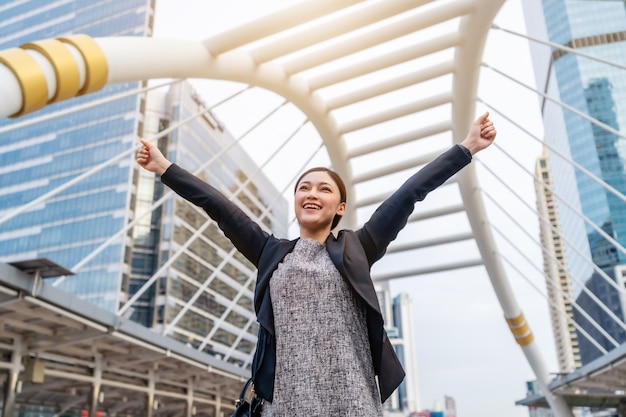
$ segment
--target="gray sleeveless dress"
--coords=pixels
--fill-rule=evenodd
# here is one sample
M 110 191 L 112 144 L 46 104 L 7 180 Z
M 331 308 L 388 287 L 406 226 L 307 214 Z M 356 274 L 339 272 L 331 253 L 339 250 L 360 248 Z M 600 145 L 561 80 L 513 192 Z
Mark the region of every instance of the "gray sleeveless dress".
M 372 363 L 367 333 L 364 304 L 337 270 L 330 258 L 324 245 L 311 238 L 298 240 L 293 251 L 287 255 L 272 276 L 270 286 L 276 333 L 276 367 L 273 403 L 266 403 L 263 409 L 262 417 L 337 417 L 341 416 L 370 417 L 382 416 L 382 408 Z

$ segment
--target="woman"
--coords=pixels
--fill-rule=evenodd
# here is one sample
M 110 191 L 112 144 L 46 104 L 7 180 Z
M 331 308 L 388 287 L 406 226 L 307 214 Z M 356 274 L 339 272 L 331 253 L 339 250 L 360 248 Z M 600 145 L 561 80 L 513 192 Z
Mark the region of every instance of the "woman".
M 293 240 L 280 239 L 269 234 L 214 188 L 167 160 L 155 146 L 145 141 L 137 154 L 137 162 L 146 169 L 160 175 L 162 181 L 182 197 L 204 209 L 241 253 L 257 267 L 258 274 L 254 298 L 255 310 L 260 327 L 252 371 L 256 395 L 264 399 L 262 416 L 381 416 L 383 403 L 403 380 L 404 373 L 383 327 L 383 320 L 369 272 L 373 263 L 382 257 L 388 245 L 405 225 L 415 204 L 470 162 L 473 155 L 490 145 L 496 137 L 496 131 L 486 112 L 473 123 L 466 138 L 417 172 L 380 206 L 365 225 L 356 231 L 342 230 L 335 236 L 331 232 L 346 210 L 346 189 L 338 174 L 324 168 L 315 168 L 302 174 L 295 186 L 294 211 L 299 224 L 300 238 Z

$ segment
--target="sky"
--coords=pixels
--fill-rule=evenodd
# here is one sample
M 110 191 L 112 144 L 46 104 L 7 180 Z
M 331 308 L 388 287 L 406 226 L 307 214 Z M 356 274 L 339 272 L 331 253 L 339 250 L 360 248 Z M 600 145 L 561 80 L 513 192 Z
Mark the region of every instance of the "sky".
M 529 414 L 525 407 L 515 406 L 515 402 L 526 395 L 526 381 L 535 378 L 519 346 L 515 343 L 484 268 L 472 268 L 459 271 L 391 282 L 392 295 L 403 291 L 410 295 L 413 304 L 421 404 L 423 409 L 432 409 L 447 396 L 455 398 L 458 417 L 524 417 Z M 154 37 L 201 40 L 288 4 L 287 0 L 157 0 Z M 505 114 L 518 120 L 537 137 L 542 137 L 541 119 L 537 97 L 532 93 L 483 68 L 479 88 L 479 97 Z M 516 271 L 509 273 L 511 286 L 535 336 L 549 371 L 556 372 L 557 368 L 546 300 Z M 484 58 L 485 62 L 533 86 L 534 82 L 526 41 L 492 30 L 487 41 Z M 492 113 L 492 117 L 498 129 L 498 142 L 524 166 L 532 171 L 534 162 L 541 152 L 540 145 L 524 137 L 524 133 Z M 532 182 L 526 173 L 506 161 L 506 157 L 497 149 L 480 155 L 492 164 L 504 166 L 499 173 L 505 181 L 527 197 L 527 202 L 534 207 L 534 192 Z M 537 219 L 509 197 L 501 185 L 485 176 L 484 188 L 491 187 L 496 195 L 500 195 L 511 214 L 527 225 L 530 234 L 537 235 Z M 520 0 L 509 0 L 504 4 L 495 21 L 502 27 L 520 32 L 525 30 Z M 237 115 L 220 114 L 229 130 L 234 129 L 243 109 L 237 109 Z M 535 275 L 534 284 L 545 291 L 545 285 L 536 271 L 529 271 L 524 278 Z M 529 244 L 528 254 L 541 266 L 539 249 Z M 502 214 L 488 207 L 488 212 L 498 219 Z M 207 103 L 216 102 L 215 97 L 206 96 Z M 520 235 L 516 242 L 524 242 L 525 237 Z M 212 95 L 212 90 L 201 94 Z

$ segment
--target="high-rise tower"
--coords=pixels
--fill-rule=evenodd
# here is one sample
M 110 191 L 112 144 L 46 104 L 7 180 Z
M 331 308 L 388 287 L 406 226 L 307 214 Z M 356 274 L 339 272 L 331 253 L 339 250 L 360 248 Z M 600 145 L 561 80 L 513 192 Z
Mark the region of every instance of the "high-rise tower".
M 105 104 L 74 111 L 69 115 L 33 123 L 21 128 L 9 130 L 0 134 L 0 213 L 8 214 L 96 167 L 103 166 L 101 170 L 0 225 L 0 259 L 6 262 L 37 258 L 47 258 L 69 269 L 73 268 L 132 219 L 137 169 L 133 162 L 132 147 L 136 145 L 141 126 L 144 103 L 141 96 L 134 95 Z M 132 0 L 121 2 L 99 1 L 29 1 L 5 2 L 0 7 L 0 48 L 5 49 L 31 42 L 77 34 L 86 34 L 93 37 L 110 36 L 151 36 L 154 0 Z M 126 238 L 121 237 L 59 286 L 108 310 L 115 310 L 122 299 L 121 289 L 129 277 L 131 259 Z M 112 84 L 98 92 L 50 105 L 38 112 L 13 120 L 0 120 L 0 128 L 7 129 L 11 124 L 34 120 L 58 111 L 74 108 L 139 88 L 141 82 Z M 114 159 L 127 150 L 126 157 Z
M 622 194 L 626 193 L 626 178 L 623 173 L 626 160 L 626 144 L 614 132 L 621 132 L 626 124 L 626 81 L 622 70 L 605 62 L 626 63 L 626 8 L 623 2 L 604 2 L 557 0 L 546 1 L 535 0 L 523 2 L 528 31 L 531 36 L 570 48 L 605 61 L 601 62 L 563 49 L 551 48 L 531 42 L 531 51 L 538 89 L 555 100 L 542 100 L 546 144 L 550 144 L 549 157 L 555 194 L 558 204 L 563 242 L 572 283 L 573 296 L 580 307 L 618 343 L 626 342 L 626 332 L 592 299 L 597 298 L 619 318 L 623 318 L 622 301 L 609 281 L 616 281 L 615 268 L 626 263 L 626 255 L 614 245 L 626 246 L 626 203 L 586 173 L 570 164 L 570 159 Z M 578 334 L 581 358 L 583 365 L 603 354 L 585 335 Z M 600 334 L 594 324 L 574 310 L 574 318 L 589 335 Z M 596 341 L 608 351 L 616 346 L 605 337 L 601 335 Z M 566 106 L 597 120 L 605 126 L 594 124 Z
M 38 112 L 13 120 L 0 120 L 0 218 L 11 214 L 11 218 L 0 223 L 0 261 L 8 262 L 45 257 L 76 272 L 56 282 L 62 289 L 109 310 L 114 311 L 196 348 L 244 366 L 248 364 L 255 346 L 256 326 L 252 304 L 255 269 L 237 252 L 203 211 L 175 197 L 160 201 L 168 191 L 149 173 L 134 163 L 140 136 L 153 140 L 159 134 L 158 145 L 171 160 L 211 182 L 267 228 L 268 232 L 286 236 L 285 201 L 187 83 L 178 83 L 165 90 L 141 91 L 142 82 L 111 84 L 98 92 L 50 105 Z M 30 0 L 0 4 L 0 46 L 5 49 L 40 40 L 84 34 L 91 36 L 151 36 L 154 1 L 40 1 Z M 67 115 L 53 116 L 62 109 Z
M 394 394 L 385 403 L 385 408 L 402 410 L 403 413 L 412 413 L 421 409 L 420 401 L 416 352 L 416 339 L 414 331 L 412 301 L 408 294 L 402 293 L 391 299 L 389 290 L 380 285 L 376 290 L 387 332 L 397 354 L 406 372 L 405 379 Z
M 535 168 L 536 182 L 537 207 L 540 219 L 540 228 L 541 240 L 544 251 L 544 269 L 546 280 L 550 315 L 560 373 L 569 373 L 580 367 L 581 363 L 576 329 L 572 321 L 573 315 L 571 282 L 561 234 L 561 228 L 556 200 L 552 191 L 552 182 L 549 161 L 545 148 L 543 155 L 537 159 L 537 163 Z
M 135 227 L 133 235 L 133 264 L 129 289 L 123 293 L 135 294 L 150 281 L 155 281 L 130 307 L 137 321 L 200 350 L 244 366 L 249 364 L 254 350 L 258 328 L 253 306 L 253 297 L 256 274 L 256 268 L 238 252 L 204 211 L 179 197 L 170 199 Z M 205 104 L 188 82 L 174 84 L 166 91 L 153 91 L 148 94 L 145 118 L 145 137 L 153 137 L 167 129 L 172 130 L 157 142 L 171 160 L 209 182 L 234 201 L 269 232 L 279 236 L 287 236 L 287 204 L 281 194 L 269 181 Z M 165 193 L 174 194 L 156 181 L 153 174 L 141 169 L 139 173 L 137 212 L 144 211 L 160 200 Z

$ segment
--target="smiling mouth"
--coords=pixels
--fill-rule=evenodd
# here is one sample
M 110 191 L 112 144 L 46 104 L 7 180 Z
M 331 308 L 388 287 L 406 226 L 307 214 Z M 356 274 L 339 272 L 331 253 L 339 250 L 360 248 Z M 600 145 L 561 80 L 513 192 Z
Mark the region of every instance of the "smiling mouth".
M 304 207 L 302 208 L 307 209 L 312 209 L 317 210 L 321 209 L 321 207 L 317 205 L 311 204 L 306 204 L 302 206 Z

